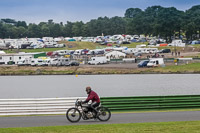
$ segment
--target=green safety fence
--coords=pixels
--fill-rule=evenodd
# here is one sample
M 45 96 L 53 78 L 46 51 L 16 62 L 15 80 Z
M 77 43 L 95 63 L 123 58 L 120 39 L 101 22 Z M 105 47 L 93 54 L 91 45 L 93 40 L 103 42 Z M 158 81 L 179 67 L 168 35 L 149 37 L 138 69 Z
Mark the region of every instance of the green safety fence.
M 137 110 L 135 111 L 144 110 L 160 110 L 177 109 L 200 108 L 200 95 L 178 95 L 176 96 L 146 96 L 128 97 L 102 97 L 101 100 L 101 104 L 106 107 L 107 107 L 112 111 L 132 111 Z
M 47 56 L 45 52 L 43 53 L 34 54 L 34 58 L 43 57 Z

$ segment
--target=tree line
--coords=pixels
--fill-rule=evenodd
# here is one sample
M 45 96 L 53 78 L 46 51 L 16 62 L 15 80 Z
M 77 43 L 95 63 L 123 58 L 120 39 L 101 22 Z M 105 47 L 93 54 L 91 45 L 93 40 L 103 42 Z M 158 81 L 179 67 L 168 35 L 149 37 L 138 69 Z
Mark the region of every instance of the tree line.
M 124 17 L 120 17 L 116 16 L 111 18 L 105 17 L 100 17 L 96 19 L 93 19 L 86 23 L 81 21 L 73 22 L 67 21 L 65 25 L 63 22 L 57 23 L 53 22 L 53 20 L 48 20 L 48 22 L 41 22 L 37 24 L 32 23 L 28 24 L 24 21 L 16 21 L 12 19 L 0 19 L 0 38 L 21 38 L 25 37 L 32 38 L 39 38 L 47 36 L 56 37 L 62 36 L 65 37 L 84 36 L 82 37 L 93 36 L 102 36 L 102 32 L 105 35 L 123 34 L 127 34 L 138 35 L 143 34 L 146 36 L 155 36 L 166 39 L 169 41 L 171 40 L 173 36 L 180 37 L 185 36 L 189 40 L 195 39 L 199 39 L 200 29 L 200 5 L 196 5 L 185 11 L 178 10 L 174 7 L 168 7 L 168 8 L 160 6 L 154 6 L 148 7 L 144 10 L 137 8 L 130 8 L 125 11 Z

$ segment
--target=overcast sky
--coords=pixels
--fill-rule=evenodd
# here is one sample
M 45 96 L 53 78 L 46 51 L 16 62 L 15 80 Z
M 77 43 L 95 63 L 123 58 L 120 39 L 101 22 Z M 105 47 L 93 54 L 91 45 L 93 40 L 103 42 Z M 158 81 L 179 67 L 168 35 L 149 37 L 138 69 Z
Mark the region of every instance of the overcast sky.
M 46 22 L 50 19 L 52 19 L 56 22 L 64 22 L 69 21 L 73 22 L 78 21 L 88 22 L 92 19 L 97 19 L 98 17 L 102 17 L 106 16 L 109 17 L 120 16 L 124 16 L 126 9 L 131 8 L 139 8 L 143 10 L 150 6 L 159 5 L 166 7 L 175 7 L 179 10 L 183 10 L 184 11 L 190 8 L 195 5 L 200 5 L 200 0 L 0 0 L 0 18 L 11 18 L 17 21 L 25 21 L 28 23 L 32 22 L 33 23 Z

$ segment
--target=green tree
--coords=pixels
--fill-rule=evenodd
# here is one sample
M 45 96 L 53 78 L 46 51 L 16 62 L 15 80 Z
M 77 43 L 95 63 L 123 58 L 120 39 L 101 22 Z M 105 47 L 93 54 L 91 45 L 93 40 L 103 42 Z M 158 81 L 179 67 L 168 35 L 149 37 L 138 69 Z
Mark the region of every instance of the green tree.
M 63 28 L 63 35 L 66 37 L 73 37 L 72 31 L 73 23 L 69 21 L 67 21 L 67 23 Z
M 158 14 L 158 19 L 157 17 L 156 22 L 157 26 L 155 27 L 157 32 L 158 32 L 158 35 L 162 37 L 169 38 L 169 40 L 170 42 L 172 38 L 170 37 L 174 36 L 175 32 L 179 32 L 180 34 L 182 19 L 184 12 L 180 11 L 173 7 L 169 7 L 171 8 L 165 8 L 161 9 L 159 13 Z
M 82 36 L 82 32 L 83 26 L 84 25 L 82 21 L 78 22 L 75 22 L 72 27 L 72 34 L 75 36 Z
M 108 33 L 109 35 L 120 34 L 125 34 L 126 30 L 126 23 L 125 19 L 121 18 L 123 17 L 119 17 L 115 16 L 117 17 L 113 17 L 108 21 L 110 21 L 109 28 L 108 26 L 104 28 L 107 30 L 112 32 Z
M 17 21 L 16 26 L 18 27 L 23 26 L 21 27 L 27 28 L 27 25 L 25 21 Z
M 186 32 L 187 38 L 190 39 L 196 39 L 198 37 L 199 39 L 200 29 L 200 5 L 196 5 L 198 6 L 194 6 L 188 10 L 186 10 L 184 18 L 184 29 Z
M 18 38 L 22 38 L 27 36 L 27 31 L 23 26 L 19 26 L 18 28 L 17 26 L 17 36 Z
M 161 26 L 160 25 L 159 22 L 157 25 L 158 20 L 157 22 L 159 12 L 164 8 L 160 6 L 150 6 L 152 7 L 147 7 L 149 8 L 145 9 L 143 18 L 144 26 L 144 34 L 147 35 L 151 35 L 156 36 L 154 35 L 159 35 L 159 33 L 157 27 Z
M 126 10 L 125 15 L 126 18 L 133 18 L 139 15 L 143 12 L 141 9 L 137 8 L 130 8 Z
M 35 38 L 33 37 L 37 38 L 41 38 L 42 36 L 41 32 L 42 34 L 41 30 L 40 26 L 39 26 L 35 24 L 29 24 L 28 29 L 28 37 L 30 37 Z

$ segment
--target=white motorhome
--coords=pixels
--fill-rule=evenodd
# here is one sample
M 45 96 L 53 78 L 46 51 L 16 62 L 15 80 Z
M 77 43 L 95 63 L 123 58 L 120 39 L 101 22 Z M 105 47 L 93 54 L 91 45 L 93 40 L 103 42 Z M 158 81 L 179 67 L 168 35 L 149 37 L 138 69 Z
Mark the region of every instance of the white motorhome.
M 99 64 L 103 64 L 108 63 L 108 61 L 105 56 L 101 57 L 92 57 L 90 61 L 88 61 L 88 64 L 92 64 L 91 65 L 93 64 L 95 65 Z
M 0 47 L 6 47 L 5 41 L 0 39 Z
M 44 59 L 32 59 L 31 62 L 31 66 L 44 66 L 45 64 L 43 60 Z
M 50 65 L 53 66 L 58 66 L 58 58 L 51 58 L 50 61 Z
M 159 51 L 158 48 L 146 48 L 146 53 L 157 53 Z
M 54 51 L 58 53 L 58 55 L 63 56 L 69 54 L 70 54 L 70 50 L 56 50 L 58 51 Z
M 128 49 L 123 49 L 125 50 L 121 51 L 127 54 L 133 54 L 137 52 L 138 51 L 137 48 L 126 48 Z
M 48 41 L 44 42 L 44 46 L 48 48 L 53 47 L 55 47 L 57 44 L 57 42 L 51 41 L 46 42 Z
M 173 40 L 172 43 L 169 43 L 168 46 L 174 46 L 181 47 L 185 47 L 185 43 L 182 42 L 182 40 Z
M 113 49 L 114 51 L 118 51 L 123 52 L 123 50 L 127 49 L 127 47 L 114 47 Z
M 88 55 L 102 54 L 106 53 L 105 52 L 105 50 L 103 49 L 95 49 L 93 50 L 89 50 L 87 54 Z
M 149 54 L 158 52 L 158 48 L 138 48 L 138 50 L 137 51 L 143 54 Z
M 18 61 L 17 60 L 17 65 L 20 66 L 32 65 L 31 64 L 31 58 L 24 58 L 26 59 L 22 59 Z
M 44 37 L 41 39 L 45 42 L 47 42 L 54 41 L 53 37 Z
M 149 60 L 149 64 L 148 62 L 147 67 L 152 67 L 165 66 L 163 58 L 150 58 Z
M 78 49 L 80 50 L 75 50 L 74 55 L 81 55 L 81 53 L 82 49 Z
M 33 66 L 49 66 L 51 62 L 51 59 L 49 58 L 43 57 L 39 58 L 41 57 L 33 59 L 32 58 L 30 65 Z
M 57 42 L 64 40 L 61 38 L 54 38 L 54 41 Z
M 68 58 L 58 58 L 58 61 L 57 66 L 69 66 L 70 64 L 70 59 Z

